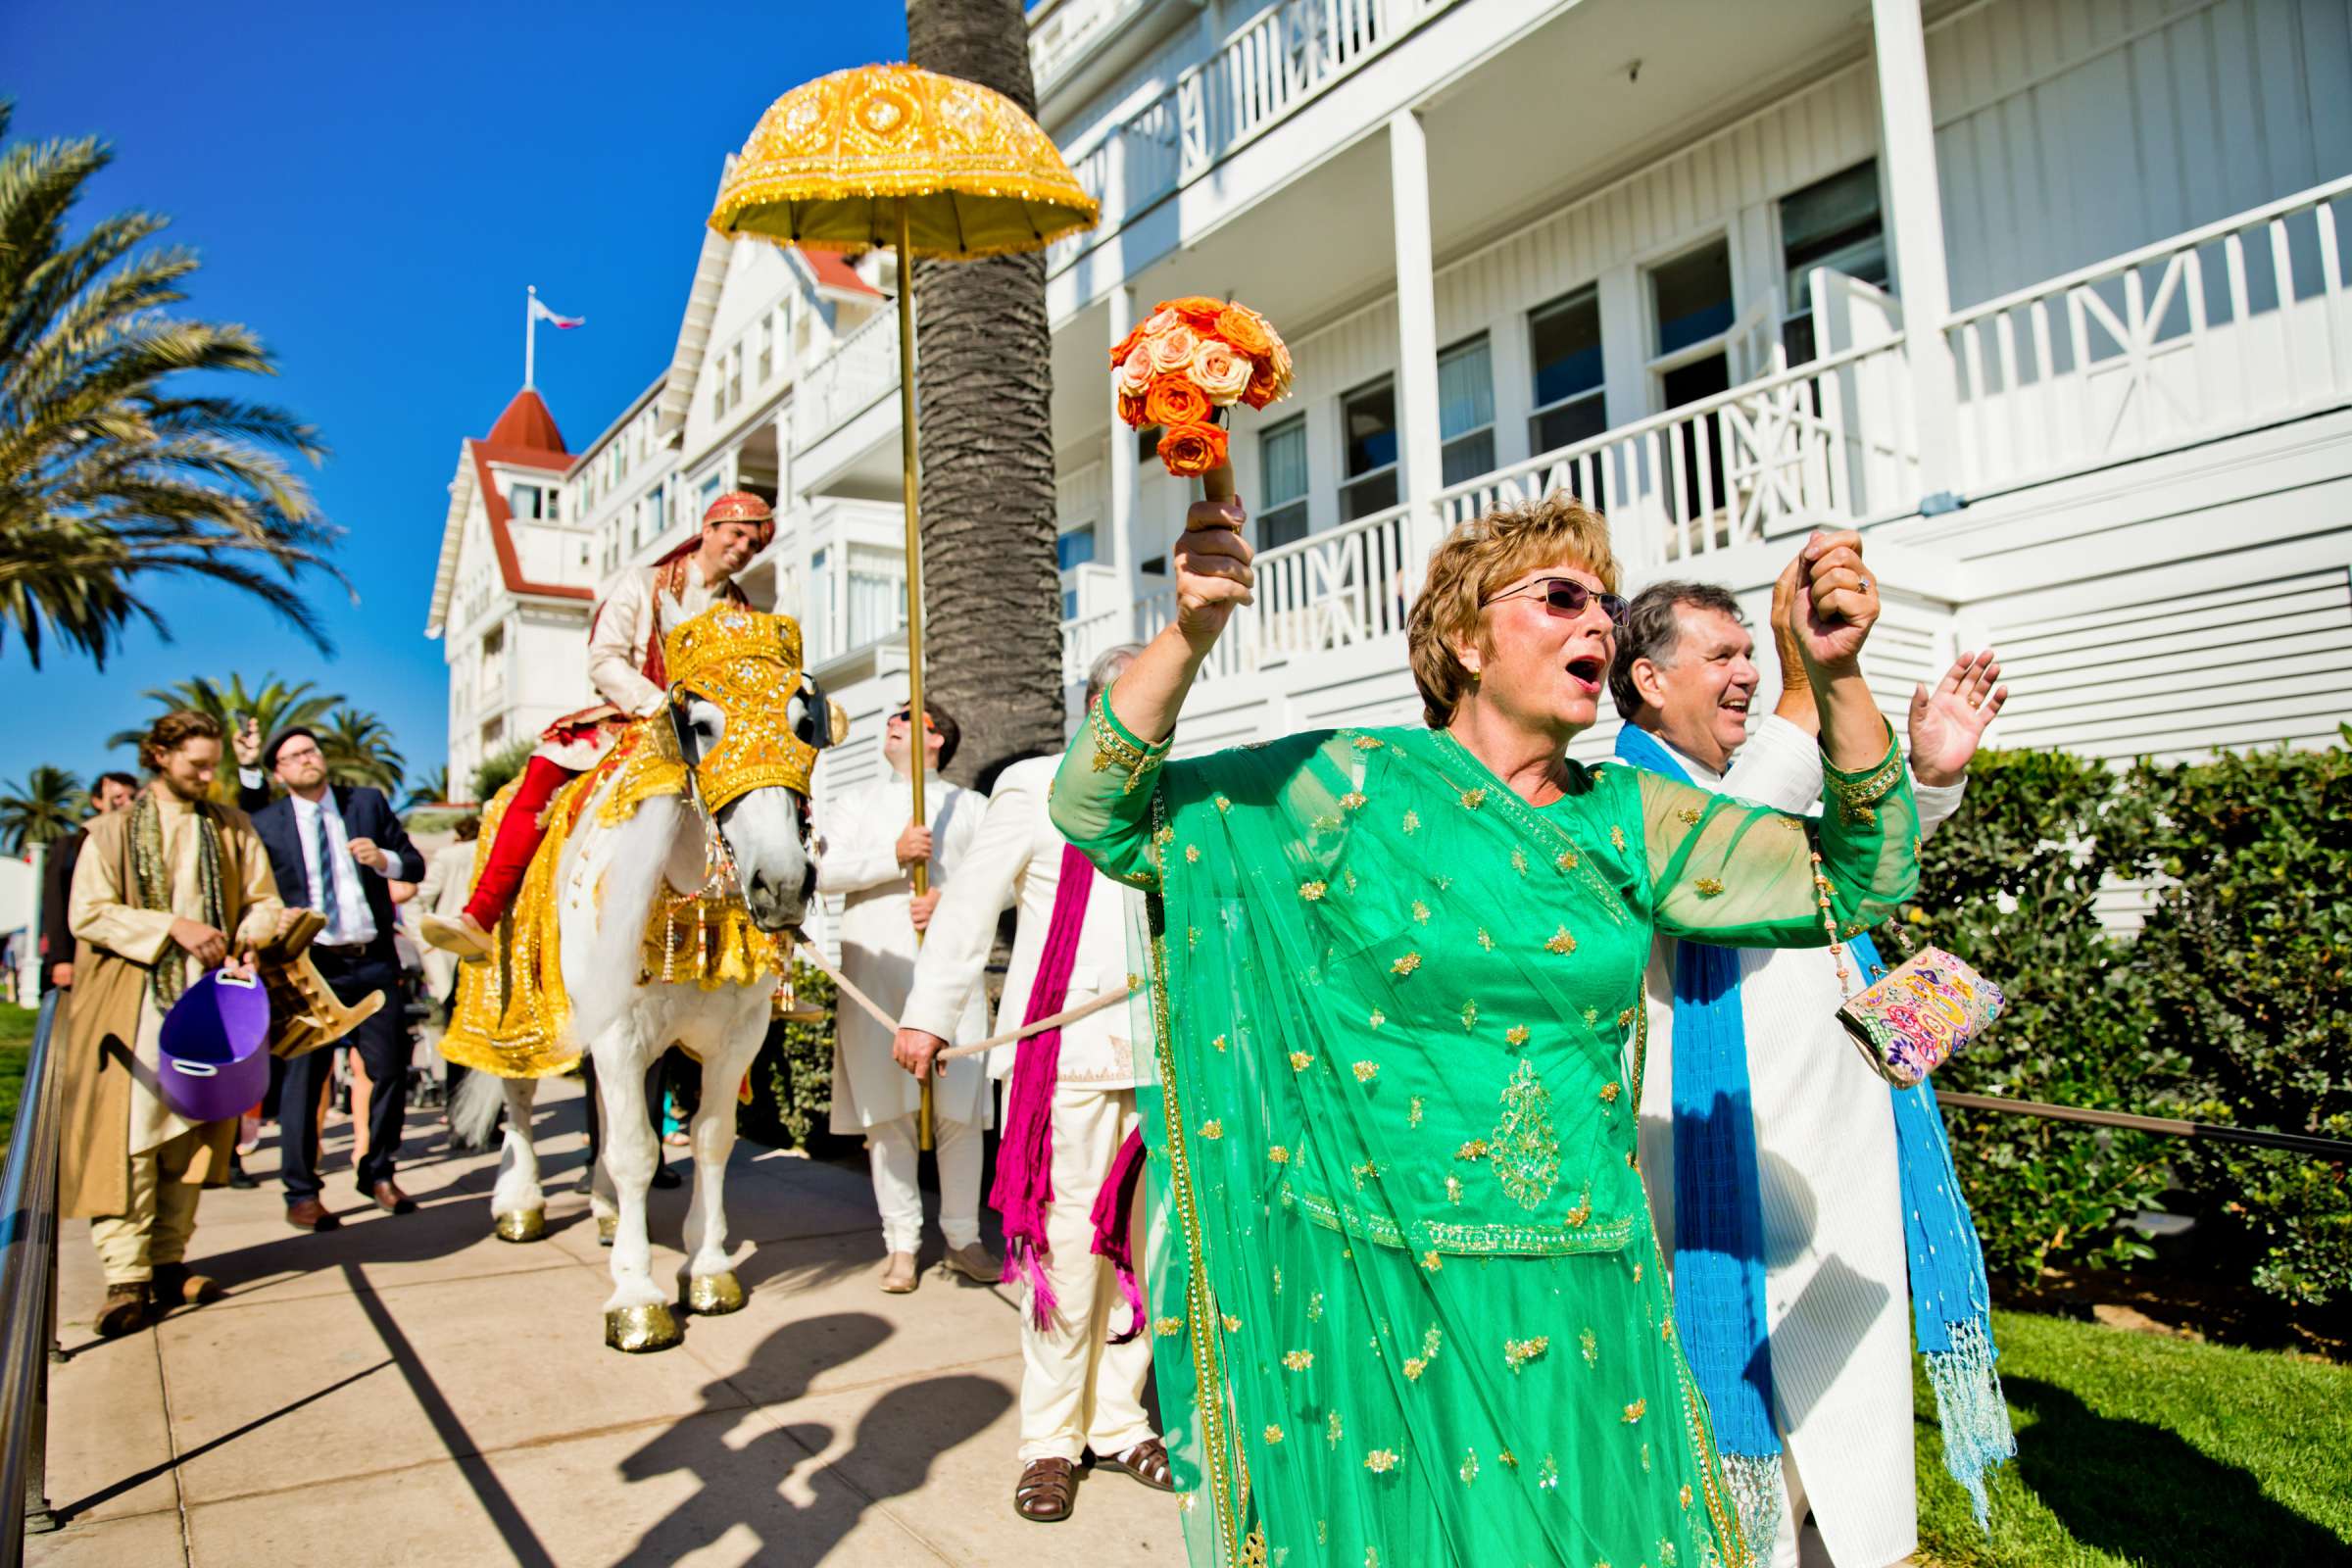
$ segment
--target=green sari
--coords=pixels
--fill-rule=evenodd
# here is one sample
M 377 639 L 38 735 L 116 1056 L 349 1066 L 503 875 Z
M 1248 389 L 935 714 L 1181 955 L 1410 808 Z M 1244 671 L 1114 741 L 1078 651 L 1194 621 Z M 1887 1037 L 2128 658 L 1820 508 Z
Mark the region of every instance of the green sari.
M 1054 820 L 1106 874 L 1149 891 L 1154 1077 L 1143 1089 L 1151 1185 L 1150 1312 L 1162 1412 L 1196 1563 L 1416 1567 L 1451 1563 L 1689 1568 L 1744 1561 L 1702 1401 L 1686 1365 L 1635 1159 L 1644 1006 L 1641 985 L 1654 930 L 1740 946 L 1825 946 L 1813 853 L 1841 932 L 1879 917 L 1913 888 L 1917 819 L 1899 752 L 1861 776 L 1829 769 L 1818 825 L 1620 765 L 1574 767 L 1565 799 L 1531 808 L 1447 734 L 1408 728 L 1321 732 L 1173 763 L 1124 731 L 1102 703 L 1070 749 L 1054 788 Z

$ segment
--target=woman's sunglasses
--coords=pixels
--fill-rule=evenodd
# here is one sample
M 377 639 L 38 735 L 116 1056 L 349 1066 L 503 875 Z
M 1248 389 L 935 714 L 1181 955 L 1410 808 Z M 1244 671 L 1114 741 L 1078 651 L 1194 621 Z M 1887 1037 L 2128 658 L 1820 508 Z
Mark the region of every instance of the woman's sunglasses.
M 1614 625 L 1623 625 L 1629 611 L 1628 601 L 1619 595 L 1592 589 L 1579 580 L 1562 577 L 1544 577 L 1480 601 L 1481 610 L 1494 603 L 1535 591 L 1541 594 L 1549 612 L 1554 615 L 1571 618 L 1581 616 L 1592 602 L 1597 601 Z

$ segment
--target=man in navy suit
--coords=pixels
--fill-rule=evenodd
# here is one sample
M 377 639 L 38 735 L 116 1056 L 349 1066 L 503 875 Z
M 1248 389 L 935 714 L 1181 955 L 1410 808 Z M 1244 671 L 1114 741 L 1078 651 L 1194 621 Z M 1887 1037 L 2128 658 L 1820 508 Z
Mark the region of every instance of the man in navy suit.
M 372 787 L 329 785 L 325 760 L 313 730 L 295 725 L 275 735 L 258 758 L 288 794 L 262 806 L 258 773 L 242 769 L 240 798 L 269 853 L 283 903 L 321 911 L 327 922 L 308 950 L 322 978 L 347 1005 L 383 992 L 384 1004 L 343 1039 L 358 1052 L 371 1084 L 367 1109 L 368 1149 L 356 1172 L 359 1190 L 389 1214 L 411 1213 L 416 1206 L 392 1180 L 405 1112 L 409 1044 L 398 989 L 400 966 L 394 944 L 395 918 L 389 880 L 421 881 L 426 865 L 382 793 Z M 278 1104 L 288 1222 L 300 1230 L 329 1230 L 340 1223 L 322 1202 L 318 1164 L 319 1092 L 333 1053 L 322 1048 L 289 1061 Z

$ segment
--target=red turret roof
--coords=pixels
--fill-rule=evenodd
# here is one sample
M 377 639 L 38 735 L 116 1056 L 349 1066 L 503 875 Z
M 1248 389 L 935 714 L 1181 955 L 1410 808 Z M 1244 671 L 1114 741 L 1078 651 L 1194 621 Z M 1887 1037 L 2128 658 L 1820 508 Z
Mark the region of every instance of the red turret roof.
M 555 455 L 568 455 L 553 416 L 534 388 L 526 386 L 515 394 L 489 431 L 486 444 L 494 448 L 527 451 Z

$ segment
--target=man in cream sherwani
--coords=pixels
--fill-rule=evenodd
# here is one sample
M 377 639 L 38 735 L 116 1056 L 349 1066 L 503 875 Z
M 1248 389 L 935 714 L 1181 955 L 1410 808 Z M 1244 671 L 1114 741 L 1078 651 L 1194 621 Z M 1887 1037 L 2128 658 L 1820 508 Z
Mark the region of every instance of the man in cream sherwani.
M 1045 1250 L 1035 1260 L 1053 1299 L 1042 1313 L 1034 1283 L 1024 1293 L 1020 1469 L 1013 1505 L 1024 1518 L 1050 1523 L 1070 1513 L 1077 1463 L 1090 1448 L 1099 1462 L 1164 1491 L 1171 1483 L 1167 1457 L 1144 1408 L 1143 1390 L 1151 1365 L 1150 1341 L 1131 1316 L 1114 1264 L 1095 1251 L 1094 1208 L 1123 1146 L 1139 1129 L 1127 1006 L 1123 1002 L 1063 1026 L 1050 1094 L 1051 1200 L 1045 1210 Z M 901 1021 L 897 1058 L 913 1072 L 927 1071 L 969 998 L 978 994 L 1002 908 L 1018 906 L 1017 931 L 996 1022 L 998 1034 L 1023 1026 L 1033 991 L 1054 981 L 1041 973 L 1062 887 L 1066 844 L 1050 819 L 1048 803 L 1058 755 L 1016 762 L 1003 772 L 981 824 L 931 922 Z M 1125 987 L 1130 891 L 1080 860 L 1090 878 L 1075 949 L 1061 986 L 1065 1007 Z M 1126 646 L 1102 656 L 1089 676 L 1088 708 L 1139 651 Z M 1018 1103 L 1009 1105 L 999 1159 L 1000 1200 L 1020 1129 Z M 1033 1041 L 992 1052 L 991 1076 L 1005 1078 Z M 1008 1219 L 1008 1246 L 1022 1258 Z
M 959 732 L 952 715 L 927 701 L 922 721 L 926 769 L 924 821 L 913 820 L 909 767 L 913 751 L 911 714 L 902 708 L 885 722 L 884 751 L 889 776 L 845 790 L 825 803 L 818 824 L 817 891 L 845 898 L 838 932 L 843 975 L 884 1010 L 895 1013 L 906 998 L 922 934 L 946 888 L 952 886 L 982 821 L 983 799 L 937 776 L 954 755 Z M 891 1031 L 846 1002 L 836 1008 L 837 1032 L 829 1127 L 835 1133 L 866 1137 L 886 1250 L 880 1288 L 891 1295 L 912 1292 L 923 1218 L 916 1124 L 920 1087 L 893 1063 Z M 948 1248 L 947 1264 L 975 1280 L 995 1284 L 1000 1266 L 981 1244 L 978 1220 L 983 1133 L 990 1124 L 994 1093 L 980 1060 L 953 1062 L 934 1086 L 933 1131 L 941 1193 L 940 1226 Z M 982 1038 L 986 1002 L 975 993 L 958 1014 L 957 1039 Z M 912 893 L 911 867 L 930 861 L 930 890 L 919 898 Z
M 1775 1568 L 1828 1560 L 1839 1568 L 1877 1568 L 1905 1559 L 1918 1544 L 1906 1257 L 1891 1094 L 1835 1018 L 1842 999 L 1832 955 L 1812 950 L 1743 950 L 1739 958 L 1764 1234 L 1766 1311 L 1785 1496 L 1775 1547 Z M 1788 624 L 1790 575 L 1773 599 L 1784 689 L 1775 710 L 1750 726 L 1748 710 L 1761 680 L 1738 600 L 1715 586 L 1672 581 L 1647 588 L 1630 609 L 1610 679 L 1620 713 L 1666 745 L 1700 787 L 1793 812 L 1817 808 L 1822 784 L 1817 714 Z M 1933 694 L 1920 687 L 1911 702 L 1908 752 L 1924 837 L 1959 807 L 1967 764 L 2005 695 L 1990 652 L 1962 657 Z M 1676 941 L 1658 938 L 1647 974 L 1648 1049 L 1641 1109 L 1641 1162 L 1661 1250 L 1672 1260 L 1676 1234 L 1673 1058 Z M 1802 1529 L 1809 1508 L 1820 1541 Z

